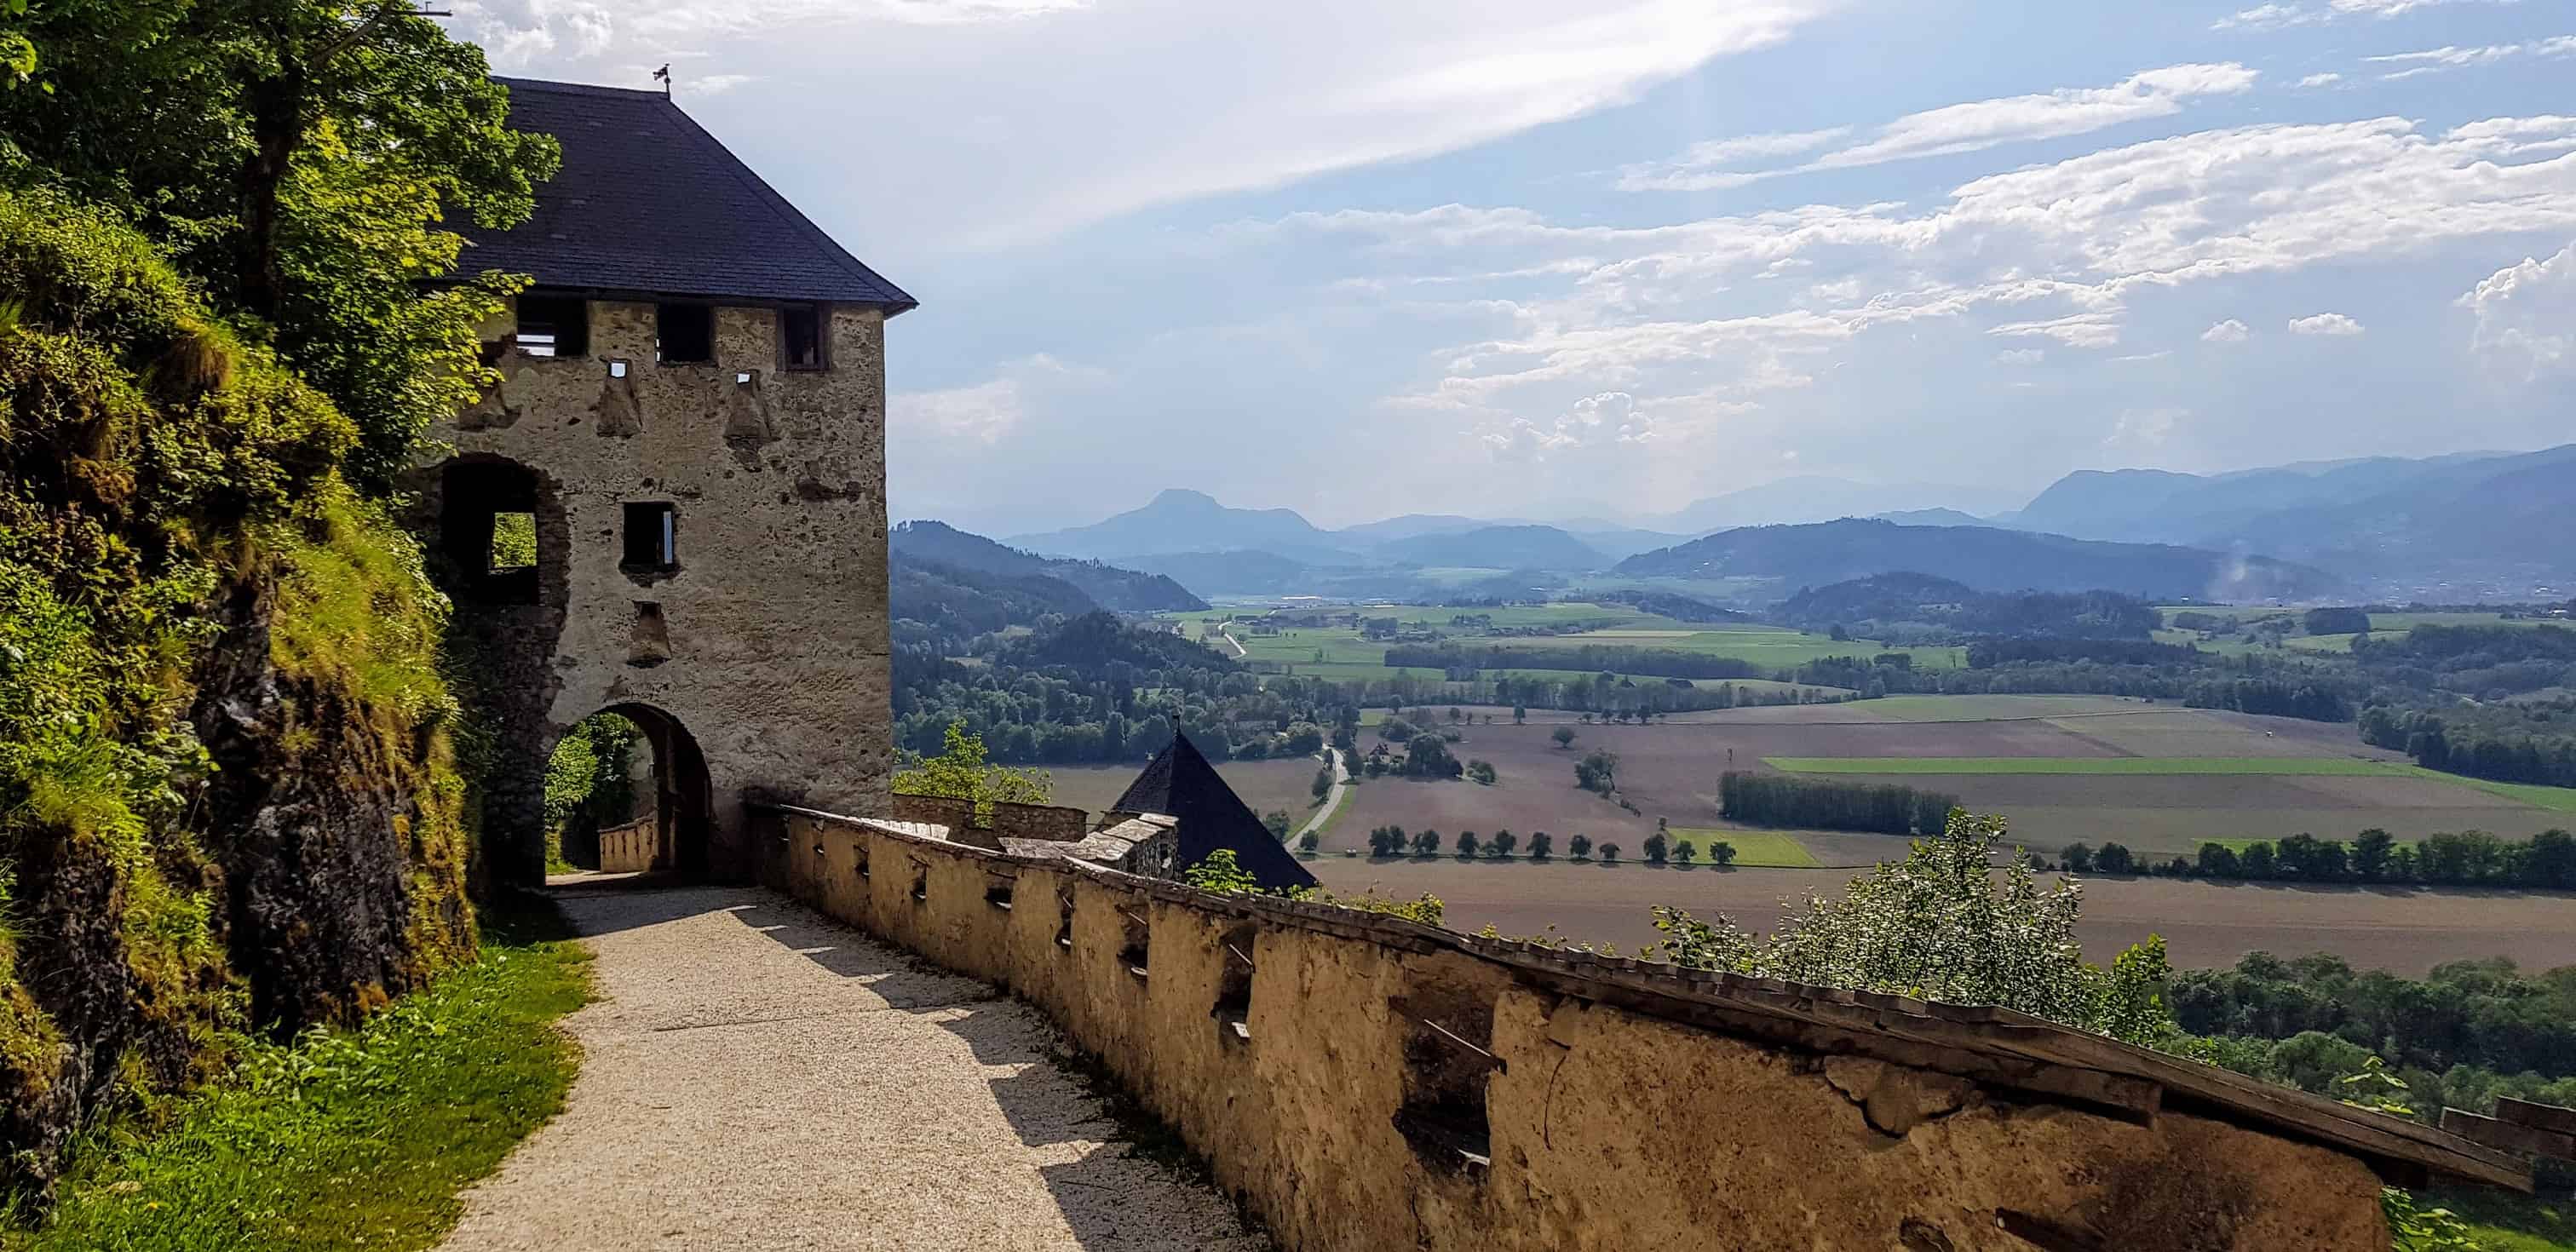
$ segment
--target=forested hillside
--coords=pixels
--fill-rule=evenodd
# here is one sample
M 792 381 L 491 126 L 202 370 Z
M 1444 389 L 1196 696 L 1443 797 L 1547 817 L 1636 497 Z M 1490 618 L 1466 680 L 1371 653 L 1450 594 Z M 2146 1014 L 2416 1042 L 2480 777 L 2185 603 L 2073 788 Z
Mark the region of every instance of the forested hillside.
M 1101 562 L 1040 557 L 934 521 L 908 521 L 897 526 L 889 536 L 889 550 L 898 568 L 907 562 L 925 563 L 1009 578 L 1047 577 L 1072 585 L 1096 605 L 1116 611 L 1142 613 L 1206 609 L 1206 602 L 1169 577 L 1115 567 Z
M 1800 590 L 1771 612 L 1777 621 L 1822 633 L 1839 627 L 1847 632 L 1893 643 L 1950 642 L 1989 636 L 2145 640 L 2162 622 L 2152 603 L 2113 591 L 2050 593 L 2027 591 L 1984 592 L 1958 581 L 1904 570 Z
M 488 383 L 473 330 L 499 308 L 492 287 L 422 288 L 454 266 L 459 243 L 440 218 L 517 221 L 555 160 L 552 141 L 508 132 L 481 56 L 421 18 L 388 13 L 354 33 L 337 4 L 262 5 L 261 37 L 249 39 L 238 6 L 40 5 L 13 30 L 27 41 L 0 102 L 0 612 L 0 1187 L 41 1193 L 82 1127 L 105 1109 L 190 1084 L 220 1063 L 228 1031 L 291 1031 L 375 1008 L 472 950 L 465 743 L 439 652 L 444 601 L 424 580 L 419 549 L 370 495 L 408 461 L 421 430 Z

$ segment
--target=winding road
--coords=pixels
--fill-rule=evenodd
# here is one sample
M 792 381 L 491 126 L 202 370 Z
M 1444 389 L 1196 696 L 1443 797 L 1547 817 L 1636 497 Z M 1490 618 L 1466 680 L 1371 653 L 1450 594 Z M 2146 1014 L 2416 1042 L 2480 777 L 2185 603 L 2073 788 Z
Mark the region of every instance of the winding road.
M 1343 754 L 1337 748 L 1327 747 L 1324 751 L 1334 773 L 1335 780 L 1316 812 L 1306 823 L 1291 835 L 1291 842 L 1310 832 L 1320 832 L 1323 825 L 1337 810 L 1344 796 L 1350 777 Z

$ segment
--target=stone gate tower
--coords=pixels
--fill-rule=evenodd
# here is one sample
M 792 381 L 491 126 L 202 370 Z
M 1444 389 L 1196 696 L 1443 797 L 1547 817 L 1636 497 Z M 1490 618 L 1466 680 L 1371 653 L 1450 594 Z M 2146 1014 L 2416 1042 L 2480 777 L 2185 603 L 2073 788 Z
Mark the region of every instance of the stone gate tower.
M 531 275 L 507 322 L 486 329 L 486 354 L 505 381 L 435 435 L 453 452 L 418 476 L 438 576 L 457 603 L 453 636 L 475 656 L 474 697 L 497 734 L 483 816 L 486 865 L 500 882 L 533 882 L 542 875 L 545 757 L 570 725 L 608 709 L 642 725 L 656 759 L 652 861 L 682 872 L 738 881 L 756 874 L 743 801 L 775 798 L 849 812 L 884 812 L 891 758 L 884 448 L 884 322 L 917 302 L 843 250 L 661 93 L 505 79 L 514 127 L 557 136 L 564 161 L 529 221 L 507 233 L 476 232 L 459 268 Z

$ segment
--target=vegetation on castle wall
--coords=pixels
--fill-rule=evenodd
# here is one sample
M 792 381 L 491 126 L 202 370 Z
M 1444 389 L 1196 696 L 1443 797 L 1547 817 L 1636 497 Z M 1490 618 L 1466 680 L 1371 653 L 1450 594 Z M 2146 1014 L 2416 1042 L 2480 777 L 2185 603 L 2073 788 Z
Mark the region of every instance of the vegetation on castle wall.
M 0 803 L 0 1127 L 10 1182 L 42 1184 L 75 1122 L 127 1093 L 168 1090 L 201 1078 L 256 1005 L 287 1025 L 367 1007 L 470 950 L 472 925 L 463 904 L 462 790 L 440 729 L 453 708 L 436 669 L 442 601 L 421 576 L 416 545 L 340 482 L 335 469 L 357 431 L 326 399 L 212 317 L 173 268 L 110 213 L 42 190 L 0 193 L 0 395 Z M 220 802 L 250 780 L 223 776 L 199 729 L 206 702 L 217 695 L 250 709 L 247 741 L 266 743 L 269 765 L 324 761 L 392 800 L 406 901 L 388 901 L 410 932 L 393 966 L 317 996 L 313 984 L 342 954 L 226 953 L 259 910 L 238 895 L 272 836 L 225 826 L 252 813 Z M 226 632 L 267 640 L 244 659 Z
M 475 333 L 513 284 L 500 276 L 425 288 L 455 266 L 463 243 L 447 222 L 515 223 L 557 160 L 552 139 L 515 133 L 480 52 L 404 9 L 353 17 L 337 0 L 210 0 L 178 5 L 63 0 L 0 13 L 0 442 L 0 1190 L 45 1189 L 75 1134 L 103 1111 L 200 1081 L 244 1030 L 283 1033 L 378 1007 L 473 951 L 461 727 L 440 665 L 444 602 L 423 577 L 418 548 L 368 495 L 408 461 L 425 426 L 490 384 Z

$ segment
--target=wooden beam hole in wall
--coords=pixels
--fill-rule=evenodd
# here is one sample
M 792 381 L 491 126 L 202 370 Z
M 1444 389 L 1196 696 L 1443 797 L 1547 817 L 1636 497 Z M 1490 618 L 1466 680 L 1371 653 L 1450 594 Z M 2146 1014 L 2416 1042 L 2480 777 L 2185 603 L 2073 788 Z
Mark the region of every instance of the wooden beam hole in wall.
M 1229 1043 L 1249 1042 L 1249 1019 L 1252 1000 L 1255 968 L 1250 954 L 1256 943 L 1257 926 L 1247 922 L 1228 929 L 1222 937 L 1222 955 L 1218 993 L 1210 1015 L 1216 1020 L 1220 1040 Z
M 1491 1163 L 1491 1136 L 1486 1086 L 1491 1073 L 1504 1067 L 1502 1060 L 1490 1051 L 1494 1005 L 1489 993 L 1432 979 L 1419 984 L 1391 1004 L 1403 1031 L 1404 1093 L 1393 1121 L 1425 1166 L 1439 1172 L 1481 1175 Z
M 1118 954 L 1119 964 L 1138 979 L 1148 978 L 1150 947 L 1150 926 L 1144 918 L 1133 912 L 1123 908 L 1118 910 L 1122 925 L 1122 945 Z

